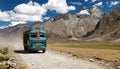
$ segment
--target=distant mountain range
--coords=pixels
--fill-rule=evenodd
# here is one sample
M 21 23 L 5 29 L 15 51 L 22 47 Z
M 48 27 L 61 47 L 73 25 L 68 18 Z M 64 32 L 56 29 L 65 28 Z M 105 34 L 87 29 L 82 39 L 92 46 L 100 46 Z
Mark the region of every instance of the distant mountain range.
M 14 36 L 20 36 L 21 38 L 23 31 L 24 31 L 32 27 L 45 27 L 46 31 L 47 31 L 48 35 L 49 38 L 58 39 L 73 39 L 90 38 L 88 37 L 93 38 L 95 38 L 100 37 L 104 39 L 110 39 L 108 40 L 119 39 L 120 37 L 120 13 L 119 15 L 120 11 L 120 7 L 118 7 L 114 9 L 110 12 L 106 14 L 97 7 L 94 7 L 90 9 L 89 10 L 84 7 L 83 8 L 80 12 L 79 12 L 73 15 L 71 14 L 61 14 L 61 15 L 54 19 L 50 19 L 47 21 L 43 23 L 41 22 L 36 22 L 32 25 L 26 24 L 22 24 L 10 27 L 3 29 L 0 30 L 0 36 L 5 36 L 9 34 L 9 35 Z
M 31 24 L 17 24 L 19 25 L 8 27 L 9 28 L 0 29 L 0 36 L 3 37 L 10 37 L 11 36 L 16 37 L 20 38 L 18 37 L 22 37 L 23 32 L 26 30 L 30 29 L 32 26 Z
M 88 33 L 86 32 L 90 32 L 94 30 L 97 24 L 104 14 L 104 12 L 103 12 L 99 9 L 96 7 L 91 8 L 90 10 L 88 10 L 85 8 L 83 8 L 80 12 L 73 15 L 69 14 L 63 14 L 54 19 L 51 19 L 47 21 L 44 23 L 37 22 L 32 26 L 37 27 L 41 26 L 45 27 L 46 31 L 47 29 L 48 35 L 51 39 L 52 38 L 60 38 L 75 39 L 73 38 L 78 39 L 83 37 Z
M 94 32 L 91 36 L 91 38 L 95 37 L 96 39 L 96 36 L 99 40 L 99 38 L 103 40 L 108 40 L 106 41 L 110 40 L 114 40 L 119 39 L 120 41 L 120 7 L 117 7 L 115 8 L 108 13 L 104 15 L 106 16 L 103 16 L 103 17 L 98 23 L 95 30 L 94 31 Z

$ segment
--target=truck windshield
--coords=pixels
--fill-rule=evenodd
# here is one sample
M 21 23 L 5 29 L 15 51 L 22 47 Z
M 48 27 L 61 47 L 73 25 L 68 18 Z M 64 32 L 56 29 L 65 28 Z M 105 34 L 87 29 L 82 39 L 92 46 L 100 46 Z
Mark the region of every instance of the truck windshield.
M 44 38 L 45 36 L 46 35 L 41 35 L 39 36 Z
M 38 36 L 35 34 L 31 34 L 32 39 L 33 38 L 36 38 Z

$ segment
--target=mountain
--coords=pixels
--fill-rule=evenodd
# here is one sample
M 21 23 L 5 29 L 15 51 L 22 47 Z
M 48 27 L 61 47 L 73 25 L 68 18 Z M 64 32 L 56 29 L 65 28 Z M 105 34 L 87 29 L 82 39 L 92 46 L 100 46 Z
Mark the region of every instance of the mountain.
M 89 32 L 93 31 L 95 28 L 97 24 L 101 18 L 100 17 L 104 14 L 101 10 L 97 9 L 99 8 L 95 9 L 95 11 L 93 10 L 90 12 L 90 10 L 87 10 L 85 8 L 80 11 L 81 12 L 86 10 L 89 13 L 93 13 L 88 15 L 87 14 L 83 15 L 85 14 L 80 14 L 78 13 L 74 15 L 70 14 L 63 14 L 54 19 L 51 19 L 43 23 L 39 22 L 36 22 L 33 26 L 39 27 L 40 26 L 46 27 L 44 28 L 47 30 L 48 34 L 49 37 L 52 38 L 69 38 L 67 39 L 71 38 L 70 39 L 74 38 L 78 38 L 78 39 L 83 37 Z M 94 16 L 93 14 L 96 14 L 97 15 L 96 10 L 98 13 L 99 11 L 99 15 L 98 16 Z
M 104 13 L 105 12 L 103 12 L 99 9 L 96 7 L 94 7 L 89 10 L 84 7 L 83 8 L 83 9 L 79 12 L 73 15 L 71 14 L 62 14 L 57 17 L 58 18 L 52 19 L 47 20 L 49 21 L 43 22 L 39 22 L 39 21 L 34 23 L 32 26 L 28 24 L 21 24 L 14 26 L 10 27 L 0 30 L 0 34 L 1 33 L 3 34 L 1 35 L 8 36 L 8 34 L 12 36 L 19 36 L 23 37 L 22 36 L 23 31 L 24 31 L 30 28 L 31 27 L 41 27 L 41 26 L 45 27 L 46 31 L 47 31 L 48 35 L 49 38 L 60 39 L 77 39 L 85 37 L 87 35 L 88 35 L 89 32 L 93 31 L 98 23 L 102 17 Z M 77 14 L 79 13 L 83 13 L 81 12 L 85 12 L 89 13 L 89 15 L 84 13 L 85 14 Z
M 102 18 L 104 14 L 103 11 L 98 8 L 99 7 L 93 6 L 94 7 L 90 9 L 90 12 L 91 16 L 98 18 Z
M 22 37 L 23 32 L 28 29 L 31 28 L 32 25 L 28 24 L 17 24 L 19 25 L 8 27 L 9 28 L 0 29 L 0 36 L 4 37 L 8 37 L 12 36 L 16 37 L 20 38 L 18 37 Z
M 91 38 L 95 37 L 93 38 L 98 38 L 99 36 L 99 39 L 109 40 L 113 40 L 120 39 L 120 7 L 116 7 L 118 8 L 115 8 L 108 13 L 106 14 L 105 15 L 100 21 L 97 25 L 95 31 L 91 37 Z
M 87 7 L 83 7 L 83 9 L 78 13 L 76 14 L 80 16 L 81 15 L 82 16 L 86 16 L 84 15 L 89 16 L 90 15 L 90 11 L 89 13 L 88 9 L 85 8 Z

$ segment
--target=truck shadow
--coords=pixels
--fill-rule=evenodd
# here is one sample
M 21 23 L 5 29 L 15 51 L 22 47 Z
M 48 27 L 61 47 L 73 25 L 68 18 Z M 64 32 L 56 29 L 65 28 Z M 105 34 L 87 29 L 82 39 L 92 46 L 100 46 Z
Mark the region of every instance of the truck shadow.
M 26 54 L 44 54 L 41 52 L 32 51 L 30 52 L 22 50 L 14 50 L 15 53 Z

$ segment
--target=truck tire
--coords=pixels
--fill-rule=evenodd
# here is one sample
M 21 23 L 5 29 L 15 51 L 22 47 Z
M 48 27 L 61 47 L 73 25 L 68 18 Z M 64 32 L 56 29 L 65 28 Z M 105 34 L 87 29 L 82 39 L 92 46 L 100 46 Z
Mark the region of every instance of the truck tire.
M 29 45 L 29 41 L 27 41 L 27 43 L 24 47 L 24 51 L 29 51 L 28 47 Z
M 47 50 L 42 50 L 42 53 L 45 53 L 46 51 Z
M 28 51 L 28 47 L 24 46 L 24 51 Z

